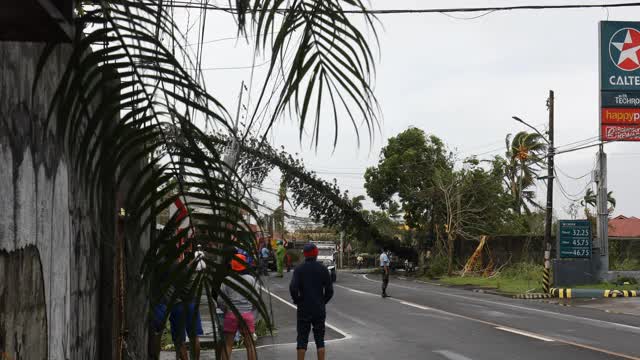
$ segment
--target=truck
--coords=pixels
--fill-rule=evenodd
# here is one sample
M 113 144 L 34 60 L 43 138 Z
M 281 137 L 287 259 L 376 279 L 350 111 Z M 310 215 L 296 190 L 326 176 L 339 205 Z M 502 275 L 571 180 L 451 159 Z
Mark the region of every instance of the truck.
M 318 261 L 327 267 L 332 282 L 336 282 L 337 278 L 336 263 L 336 259 L 337 255 L 336 246 L 333 242 L 329 241 L 318 241 L 314 243 L 319 251 L 317 261 Z

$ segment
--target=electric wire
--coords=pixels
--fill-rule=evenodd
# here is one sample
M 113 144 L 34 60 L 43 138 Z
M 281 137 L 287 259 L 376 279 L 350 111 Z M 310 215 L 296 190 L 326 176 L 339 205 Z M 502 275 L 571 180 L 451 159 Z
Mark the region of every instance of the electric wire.
M 640 6 L 640 2 L 635 2 L 631 3 L 591 4 L 572 4 L 550 5 L 523 5 L 511 6 L 477 7 L 444 8 L 396 9 L 342 9 L 334 13 L 377 15 L 406 14 L 453 13 L 473 13 L 477 12 L 486 13 L 523 10 L 563 10 L 572 9 L 607 8 L 635 7 Z M 224 7 L 213 5 L 199 5 L 184 1 L 174 1 L 170 6 L 181 8 L 194 8 L 204 10 L 221 11 L 239 15 L 240 11 L 237 7 Z M 269 10 L 276 13 L 282 14 L 294 11 L 300 13 L 310 13 L 313 11 L 287 8 L 269 9 Z M 480 16 L 485 16 L 489 14 L 484 14 Z M 326 13 L 331 13 L 327 10 Z

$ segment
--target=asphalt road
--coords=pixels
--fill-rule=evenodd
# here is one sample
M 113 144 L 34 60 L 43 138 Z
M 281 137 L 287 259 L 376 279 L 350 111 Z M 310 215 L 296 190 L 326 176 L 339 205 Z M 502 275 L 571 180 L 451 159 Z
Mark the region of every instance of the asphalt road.
M 338 281 L 334 286 L 335 294 L 327 309 L 327 358 L 345 360 L 388 360 L 441 359 L 445 360 L 550 359 L 640 359 L 640 317 L 607 313 L 598 309 L 578 307 L 568 307 L 528 300 L 517 300 L 488 294 L 478 293 L 392 277 L 388 292 L 391 298 L 381 299 L 379 275 L 361 275 L 338 273 Z M 291 304 L 288 289 L 291 273 L 285 273 L 285 278 L 268 277 L 265 281 L 272 295 L 270 300 L 277 329 L 275 335 L 261 338 L 258 343 L 259 360 L 295 359 L 295 307 Z M 307 359 L 315 359 L 315 346 L 310 342 Z M 232 359 L 245 359 L 246 355 L 242 350 L 235 350 Z M 215 359 L 212 352 L 204 351 L 201 359 Z M 164 352 L 162 359 L 175 359 L 174 353 Z
M 332 340 L 327 341 L 327 355 L 329 359 L 390 359 L 394 360 L 415 359 L 485 360 L 507 359 L 640 359 L 640 317 L 610 314 L 595 309 L 566 307 L 527 300 L 514 300 L 502 297 L 393 278 L 388 291 L 392 298 L 380 298 L 380 283 L 376 275 L 359 275 L 340 273 L 335 288 L 334 298 L 328 306 L 328 322 L 332 328 Z M 295 338 L 289 329 L 296 312 L 292 311 L 276 311 L 276 325 L 281 324 L 282 333 L 274 339 L 264 341 L 259 350 L 259 359 L 295 359 Z M 288 273 L 284 279 L 269 278 L 268 283 L 274 305 L 288 307 L 289 296 L 287 288 L 290 277 Z M 314 346 L 310 344 L 308 358 L 314 358 Z M 244 359 L 244 353 L 234 352 L 234 359 Z

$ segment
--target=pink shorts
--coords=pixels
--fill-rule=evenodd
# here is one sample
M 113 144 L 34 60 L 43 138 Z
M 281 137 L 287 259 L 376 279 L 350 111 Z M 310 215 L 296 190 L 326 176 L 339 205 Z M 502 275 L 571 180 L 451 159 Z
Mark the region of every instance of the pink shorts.
M 234 333 L 240 329 L 240 322 L 236 316 L 233 312 L 226 312 L 223 323 L 223 328 L 225 333 Z M 255 321 L 254 316 L 252 312 L 246 312 L 242 313 L 242 317 L 245 321 L 246 325 L 251 333 L 255 333 Z

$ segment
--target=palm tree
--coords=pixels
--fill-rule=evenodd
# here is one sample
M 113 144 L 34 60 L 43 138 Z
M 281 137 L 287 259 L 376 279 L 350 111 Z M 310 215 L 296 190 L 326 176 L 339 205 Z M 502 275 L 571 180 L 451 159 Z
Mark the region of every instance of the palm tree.
M 359 195 L 352 198 L 351 197 L 351 202 L 354 209 L 358 211 L 365 209 L 362 203 L 366 198 L 364 195 Z
M 597 206 L 597 194 L 590 188 L 588 188 L 583 198 L 580 202 L 580 205 L 584 207 L 585 217 L 589 218 L 593 217 L 592 213 L 590 212 L 589 207 L 593 207 L 595 209 Z M 608 210 L 610 214 L 615 208 L 617 203 L 616 199 L 612 196 L 612 191 L 607 192 L 607 202 L 609 205 Z
M 505 138 L 506 154 L 505 177 L 509 191 L 513 199 L 513 210 L 520 215 L 523 209 L 529 215 L 531 212 L 530 206 L 540 209 L 540 205 L 535 201 L 535 192 L 527 189 L 534 187 L 536 175 L 544 161 L 544 156 L 547 147 L 543 140 L 542 136 L 536 133 L 530 133 L 523 131 L 512 137 L 509 133 Z
M 125 205 L 127 237 L 140 240 L 146 228 L 154 225 L 158 215 L 179 199 L 186 203 L 188 226 L 177 214 L 169 218 L 163 230 L 154 234 L 141 271 L 164 296 L 173 287 L 169 307 L 174 305 L 177 297 L 198 299 L 206 293 L 212 319 L 216 319 L 212 297 L 230 277 L 242 283 L 237 274 L 228 270 L 226 265 L 235 253 L 234 246 L 255 253 L 253 239 L 236 239 L 237 232 L 250 228 L 242 213 L 257 216 L 244 201 L 245 182 L 225 161 L 221 150 L 197 124 L 205 123 L 239 140 L 239 135 L 226 106 L 209 93 L 201 81 L 200 56 L 195 59 L 187 46 L 190 39 L 174 21 L 172 7 L 180 4 L 158 0 L 103 0 L 78 3 L 75 37 L 65 72 L 51 101 L 47 126 L 55 126 L 67 153 L 66 158 L 86 177 L 93 204 L 103 207 L 115 198 L 116 189 L 125 178 L 132 181 Z M 374 68 L 371 47 L 347 10 L 366 10 L 361 0 L 291 0 L 287 1 L 237 0 L 234 9 L 239 37 L 255 38 L 256 53 L 267 54 L 270 65 L 254 109 L 248 117 L 249 128 L 267 112 L 268 128 L 283 114 L 297 118 L 301 136 L 310 121 L 313 126 L 313 136 L 317 144 L 322 115 L 327 108 L 333 123 L 338 124 L 338 113 L 345 113 L 355 126 L 363 119 L 370 136 L 376 125 L 378 110 L 370 83 Z M 202 244 L 207 254 L 221 258 L 223 262 L 207 259 L 206 272 L 195 272 L 195 266 L 182 259 L 186 249 Z M 269 320 L 269 313 L 257 290 L 251 289 L 243 292 L 256 305 L 264 318 Z M 47 45 L 36 73 L 36 83 L 42 78 L 44 66 L 57 45 Z M 373 28 L 373 16 L 364 12 L 365 25 Z M 99 235 L 110 240 L 114 234 L 106 231 Z M 106 213 L 105 224 L 113 219 L 113 213 Z M 153 275 L 160 272 L 169 273 L 162 279 Z M 207 210 L 193 213 L 195 207 Z

